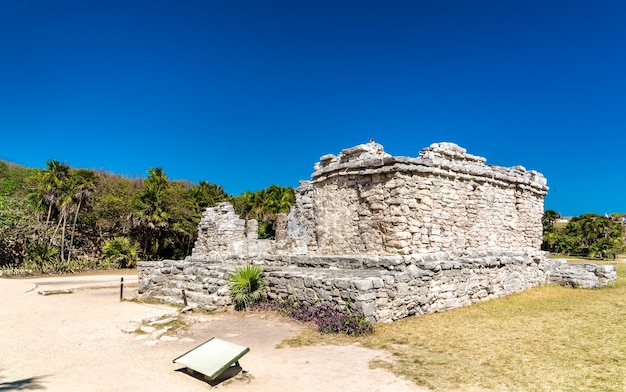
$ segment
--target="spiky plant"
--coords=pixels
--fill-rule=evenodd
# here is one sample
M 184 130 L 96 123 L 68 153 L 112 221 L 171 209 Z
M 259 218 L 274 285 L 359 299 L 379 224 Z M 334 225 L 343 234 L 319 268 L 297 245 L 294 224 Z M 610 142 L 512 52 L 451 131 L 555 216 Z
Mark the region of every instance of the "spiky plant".
M 24 264 L 24 268 L 32 269 L 41 272 L 56 272 L 60 266 L 59 259 L 59 249 L 49 245 L 36 242 L 30 242 L 27 247 L 27 258 Z
M 245 310 L 254 303 L 263 299 L 265 295 L 266 282 L 263 267 L 257 265 L 247 264 L 244 266 L 236 269 L 234 273 L 230 275 L 229 280 L 230 284 L 229 288 L 232 295 L 236 310 Z
M 136 265 L 138 258 L 138 245 L 125 237 L 117 237 L 107 241 L 106 241 L 103 247 L 103 254 L 106 259 L 116 264 L 120 268 L 131 268 Z

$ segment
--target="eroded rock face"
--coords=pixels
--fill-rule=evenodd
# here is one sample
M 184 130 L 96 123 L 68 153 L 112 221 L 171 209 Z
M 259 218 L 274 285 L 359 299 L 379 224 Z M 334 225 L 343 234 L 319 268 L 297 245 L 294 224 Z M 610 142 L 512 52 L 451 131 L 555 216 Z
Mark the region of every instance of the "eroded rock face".
M 543 201 L 548 189 L 546 179 L 539 173 L 517 166 L 509 168 L 485 165 L 487 159 L 472 155 L 454 143 L 436 143 L 422 150 L 416 158 L 390 156 L 379 144 L 372 141 L 320 158 L 309 181 L 302 181 L 296 192 L 296 204 L 288 215 L 277 217 L 276 240 L 258 240 L 256 220 L 245 222 L 236 215 L 231 204 L 223 203 L 204 212 L 193 252 L 186 260 L 139 264 L 141 292 L 171 302 L 181 302 L 181 291 L 185 290 L 188 298 L 209 310 L 229 305 L 228 275 L 238 266 L 251 263 L 265 265 L 270 297 L 314 304 L 321 300 L 331 302 L 340 307 L 349 302 L 364 312 L 371 321 L 382 322 L 417 314 L 443 311 L 550 283 L 591 288 L 613 283 L 617 277 L 613 267 L 592 265 L 572 266 L 560 260 L 549 259 L 546 252 L 541 252 Z

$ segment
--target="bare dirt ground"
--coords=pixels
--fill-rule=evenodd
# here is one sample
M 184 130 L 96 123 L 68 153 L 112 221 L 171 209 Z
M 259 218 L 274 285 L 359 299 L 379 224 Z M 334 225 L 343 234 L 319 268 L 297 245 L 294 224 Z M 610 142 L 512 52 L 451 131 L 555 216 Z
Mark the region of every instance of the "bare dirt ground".
M 167 391 L 295 391 L 301 392 L 322 391 L 424 391 L 413 384 L 381 369 L 370 369 L 369 362 L 374 359 L 388 359 L 384 353 L 357 346 L 314 346 L 294 348 L 275 348 L 283 339 L 294 336 L 303 326 L 270 313 L 250 313 L 226 312 L 208 315 L 195 313 L 187 317 L 194 322 L 189 328 L 163 335 L 158 324 L 146 329 L 146 320 L 155 320 L 168 314 L 178 315 L 174 307 L 119 300 L 120 274 L 76 277 L 48 277 L 32 279 L 0 279 L 0 390 L 91 391 Z M 213 336 L 251 349 L 240 361 L 241 369 L 235 376 L 217 382 L 206 382 L 200 377 L 189 375 L 182 366 L 171 361 Z M 136 282 L 136 275 L 124 275 L 125 284 Z M 123 298 L 132 299 L 132 290 L 127 287 Z M 146 333 L 132 332 L 143 325 Z

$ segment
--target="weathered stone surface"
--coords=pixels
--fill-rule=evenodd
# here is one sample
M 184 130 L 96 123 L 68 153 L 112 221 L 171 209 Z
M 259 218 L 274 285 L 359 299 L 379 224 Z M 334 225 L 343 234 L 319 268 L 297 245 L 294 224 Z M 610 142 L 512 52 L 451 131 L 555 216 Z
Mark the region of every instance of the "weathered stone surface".
M 338 156 L 325 154 L 316 165 L 310 181 L 303 181 L 296 191 L 296 204 L 289 214 L 276 217 L 276 241 L 258 239 L 256 221 L 244 222 L 227 202 L 206 210 L 199 225 L 198 237 L 191 256 L 184 261 L 139 262 L 140 290 L 143 295 L 182 305 L 182 290 L 186 292 L 187 300 L 206 310 L 232 305 L 227 279 L 237 266 L 252 262 L 265 267 L 269 298 L 292 299 L 305 304 L 328 301 L 344 307 L 349 301 L 373 321 L 386 322 L 413 315 L 444 311 L 550 283 L 591 288 L 613 283 L 617 277 L 612 266 L 569 265 L 562 260 L 549 259 L 541 250 L 543 201 L 547 188 L 543 175 L 520 166 L 509 168 L 485 165 L 486 159 L 468 154 L 465 149 L 451 143 L 436 143 L 421 151 L 417 158 L 391 156 L 377 143 L 372 142 L 343 150 Z
M 570 286 L 576 288 L 595 288 L 614 283 L 616 279 L 616 272 L 614 266 L 600 266 L 593 264 L 568 264 L 562 259 L 562 263 L 557 265 L 557 267 L 551 271 L 548 278 L 550 282 L 566 286 Z
M 301 189 L 306 198 L 299 198 L 290 216 L 292 239 L 306 243 L 310 254 L 360 254 L 377 255 L 393 253 L 403 255 L 442 250 L 467 249 L 487 249 L 536 250 L 540 247 L 542 227 L 539 217 L 543 214 L 543 199 L 547 190 L 545 178 L 535 171 L 527 172 L 523 167 L 505 168 L 485 165 L 486 160 L 466 153 L 464 149 L 451 143 L 437 143 L 422 151 L 418 158 L 393 157 L 385 153 L 379 144 L 370 143 L 341 151 L 338 157 L 328 158 L 316 165 L 311 181 Z M 305 226 L 317 230 L 302 230 Z
M 237 216 L 232 205 L 228 203 L 220 203 L 216 208 L 207 208 L 204 213 L 198 228 L 199 234 L 192 255 L 197 254 L 206 255 L 218 253 L 218 255 L 222 254 L 233 253 L 237 254 L 244 250 L 243 247 L 246 241 L 245 230 L 245 221 Z

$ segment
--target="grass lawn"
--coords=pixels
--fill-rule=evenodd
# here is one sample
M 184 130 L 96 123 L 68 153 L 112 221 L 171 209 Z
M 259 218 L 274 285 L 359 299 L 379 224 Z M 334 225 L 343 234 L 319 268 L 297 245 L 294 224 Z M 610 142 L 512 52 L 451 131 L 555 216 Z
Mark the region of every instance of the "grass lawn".
M 618 280 L 613 286 L 590 290 L 548 286 L 446 312 L 408 318 L 387 324 L 377 325 L 374 335 L 360 337 L 320 335 L 313 332 L 305 332 L 296 338 L 285 342 L 286 345 L 359 343 L 367 347 L 385 350 L 391 354 L 392 361 L 377 361 L 371 366 L 382 367 L 435 391 L 626 391 L 626 260 L 613 261 L 618 273 Z

